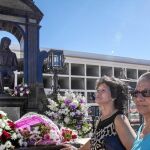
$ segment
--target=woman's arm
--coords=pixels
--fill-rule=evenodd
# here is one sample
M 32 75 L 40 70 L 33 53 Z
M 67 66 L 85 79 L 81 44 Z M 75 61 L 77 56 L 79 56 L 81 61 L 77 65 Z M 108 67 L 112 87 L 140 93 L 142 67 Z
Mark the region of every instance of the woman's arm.
M 90 150 L 90 139 L 89 141 L 80 147 L 79 150 Z
M 79 148 L 77 148 L 69 144 L 62 144 L 63 147 L 65 147 L 60 150 L 90 150 L 90 139 L 88 142 L 83 145 Z
M 122 143 L 125 147 L 127 150 L 130 150 L 135 139 L 136 135 L 135 131 L 134 131 L 129 122 L 128 118 L 124 115 L 117 115 L 115 119 L 115 128 Z

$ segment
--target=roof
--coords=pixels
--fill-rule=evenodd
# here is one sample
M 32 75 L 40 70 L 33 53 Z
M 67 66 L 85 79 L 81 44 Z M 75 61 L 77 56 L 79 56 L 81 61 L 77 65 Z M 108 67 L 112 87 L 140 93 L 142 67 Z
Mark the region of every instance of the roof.
M 84 52 L 74 51 L 68 50 L 64 50 L 64 55 L 69 57 L 73 57 L 87 59 L 97 60 L 106 61 L 116 62 L 123 63 L 133 64 L 142 65 L 150 65 L 150 60 L 138 59 L 134 58 L 124 57 L 118 56 L 108 55 L 93 53 Z M 41 48 L 41 50 L 45 50 L 48 51 L 51 49 L 47 49 Z
M 0 0 L 0 14 L 10 15 L 23 17 L 27 18 L 26 17 L 30 18 L 35 19 L 39 22 L 42 19 L 43 15 L 43 14 L 34 3 L 33 0 Z

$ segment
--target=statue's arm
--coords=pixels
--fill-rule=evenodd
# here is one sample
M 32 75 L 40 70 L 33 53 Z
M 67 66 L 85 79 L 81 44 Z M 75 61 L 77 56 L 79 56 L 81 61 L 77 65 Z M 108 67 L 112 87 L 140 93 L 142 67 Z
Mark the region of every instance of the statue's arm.
M 14 71 L 18 69 L 18 62 L 17 57 L 15 53 L 13 53 L 13 58 L 11 70 Z

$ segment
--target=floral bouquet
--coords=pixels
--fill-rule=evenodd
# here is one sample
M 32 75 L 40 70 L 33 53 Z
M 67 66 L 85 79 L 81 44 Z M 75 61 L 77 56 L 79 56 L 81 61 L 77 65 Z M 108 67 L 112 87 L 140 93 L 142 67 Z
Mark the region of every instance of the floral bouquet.
M 79 136 L 83 137 L 88 133 L 91 131 L 92 126 L 91 121 L 88 116 L 88 108 L 85 97 L 80 94 L 74 94 L 76 93 L 66 91 L 64 96 L 62 96 L 59 94 L 58 94 L 56 103 L 54 100 L 53 100 L 49 98 L 48 101 L 49 101 L 48 110 L 45 112 L 47 116 L 48 116 L 59 125 L 62 127 L 66 127 L 77 131 Z
M 62 138 L 63 136 L 62 142 L 64 143 L 69 142 L 73 140 L 77 139 L 77 133 L 74 131 L 68 128 L 62 127 L 61 130 Z
M 12 96 L 28 96 L 30 94 L 30 90 L 27 84 L 20 84 L 18 85 L 17 85 L 14 89 L 12 93 Z
M 19 137 L 20 135 L 19 145 L 22 146 L 42 145 L 57 144 L 61 143 L 62 139 L 61 133 L 60 132 L 57 126 L 49 119 L 46 116 L 31 112 L 27 114 L 20 119 L 15 122 L 16 126 L 17 127 L 20 134 Z
M 57 149 L 57 145 L 60 147 L 64 147 L 60 144 L 63 143 L 69 142 L 76 139 L 77 138 L 77 134 L 75 132 L 70 129 L 66 128 L 62 128 L 61 130 L 48 118 L 46 116 L 35 113 L 32 112 L 28 113 L 18 120 L 15 123 L 8 119 L 7 114 L 2 111 L 0 111 L 0 150 L 9 150 L 14 149 L 17 147 L 23 147 L 41 145 L 52 145 L 54 149 L 54 145 L 55 145 Z
M 14 123 L 9 119 L 8 120 L 7 114 L 2 111 L 0 111 L 0 150 L 3 150 L 14 149 L 14 148 L 17 144 L 18 139 L 19 141 L 18 133 L 16 131 L 16 127 Z

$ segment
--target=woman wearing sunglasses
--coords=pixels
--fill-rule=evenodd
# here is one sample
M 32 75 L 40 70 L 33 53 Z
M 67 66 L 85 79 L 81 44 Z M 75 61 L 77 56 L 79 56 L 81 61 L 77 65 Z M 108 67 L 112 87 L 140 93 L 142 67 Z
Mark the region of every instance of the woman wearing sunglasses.
M 138 79 L 137 84 L 135 90 L 132 94 L 135 103 L 138 111 L 143 117 L 144 119 L 144 123 L 140 126 L 135 142 L 134 142 L 132 150 L 150 150 L 150 72 L 146 72 L 148 73 L 145 73 Z

